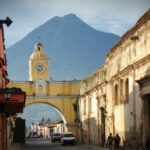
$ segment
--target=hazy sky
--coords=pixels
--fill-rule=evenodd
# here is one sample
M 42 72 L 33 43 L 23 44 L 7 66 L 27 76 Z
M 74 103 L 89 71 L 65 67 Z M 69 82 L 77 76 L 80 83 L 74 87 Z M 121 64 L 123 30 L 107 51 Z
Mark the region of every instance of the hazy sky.
M 5 27 L 5 44 L 7 48 L 21 39 L 35 28 L 44 23 L 48 20 L 55 16 L 63 16 L 67 14 L 74 13 L 85 22 L 94 28 L 102 31 L 115 33 L 121 36 L 124 33 L 131 27 L 134 25 L 141 15 L 142 16 L 150 7 L 150 0 L 0 0 L 0 19 L 4 19 L 8 16 L 13 20 L 13 24 L 9 28 Z
M 58 110 L 54 109 L 56 108 L 54 107 L 53 106 L 41 103 L 35 103 L 37 104 L 33 104 L 28 106 L 24 108 L 24 112 L 23 113 L 18 115 L 19 116 L 24 119 L 26 119 L 26 125 L 28 126 L 32 124 L 32 122 L 40 122 L 44 116 L 45 122 L 49 117 L 52 121 L 56 120 L 63 119 L 65 118 L 62 118 L 62 114 L 59 113 Z M 65 119 L 64 121 L 66 121 Z

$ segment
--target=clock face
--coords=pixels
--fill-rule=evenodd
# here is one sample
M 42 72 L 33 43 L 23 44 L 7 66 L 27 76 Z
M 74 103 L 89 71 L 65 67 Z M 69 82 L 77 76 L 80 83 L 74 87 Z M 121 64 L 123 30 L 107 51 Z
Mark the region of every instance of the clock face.
M 36 71 L 37 70 L 38 72 L 42 72 L 44 69 L 44 68 L 42 64 L 41 64 L 37 65 Z

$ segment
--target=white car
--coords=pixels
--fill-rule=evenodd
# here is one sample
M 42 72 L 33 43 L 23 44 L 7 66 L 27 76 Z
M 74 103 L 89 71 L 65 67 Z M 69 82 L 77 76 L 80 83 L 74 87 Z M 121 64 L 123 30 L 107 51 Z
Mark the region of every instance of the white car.
M 62 134 L 61 143 L 62 145 L 69 144 L 75 145 L 77 143 L 76 140 L 75 135 L 74 137 L 73 133 L 69 133 L 71 132 Z

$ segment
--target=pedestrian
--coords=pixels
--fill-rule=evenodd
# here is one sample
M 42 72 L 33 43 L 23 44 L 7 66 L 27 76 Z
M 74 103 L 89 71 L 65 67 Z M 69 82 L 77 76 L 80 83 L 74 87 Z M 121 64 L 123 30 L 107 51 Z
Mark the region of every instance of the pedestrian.
M 116 136 L 114 138 L 114 142 L 115 150 L 119 150 L 120 141 L 121 139 L 119 135 L 120 134 L 116 134 Z
M 107 139 L 107 142 L 109 150 L 112 150 L 113 141 L 113 137 L 111 132 Z

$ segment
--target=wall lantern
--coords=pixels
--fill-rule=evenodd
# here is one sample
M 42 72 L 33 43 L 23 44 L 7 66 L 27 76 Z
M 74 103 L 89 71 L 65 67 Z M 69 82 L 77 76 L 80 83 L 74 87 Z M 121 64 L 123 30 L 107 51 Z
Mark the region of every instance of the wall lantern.
M 23 112 L 23 109 L 25 105 L 26 95 L 26 93 L 19 88 L 1 88 L 0 91 L 0 112 L 3 113 L 15 114 L 16 113 Z
M 108 113 L 104 107 L 99 107 L 99 108 L 104 116 L 107 118 L 113 118 L 113 114 L 112 116 L 107 116 L 106 114 Z
M 103 107 L 98 108 L 103 112 L 101 113 L 107 114 L 107 112 L 105 108 Z

